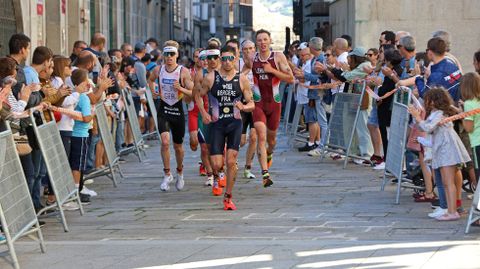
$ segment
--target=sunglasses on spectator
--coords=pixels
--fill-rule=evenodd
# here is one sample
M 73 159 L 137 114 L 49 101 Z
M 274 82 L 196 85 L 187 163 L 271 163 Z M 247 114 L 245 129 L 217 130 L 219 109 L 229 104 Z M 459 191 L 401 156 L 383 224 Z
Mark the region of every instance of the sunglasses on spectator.
M 235 58 L 234 56 L 222 56 L 221 59 L 222 62 L 224 62 L 228 61 L 233 62 Z
M 176 53 L 174 52 L 165 52 L 164 51 L 163 56 L 168 57 L 172 57 L 176 55 Z
M 402 45 L 396 45 L 397 49 L 399 49 L 403 47 Z
M 207 60 L 216 60 L 220 57 L 217 55 L 209 55 L 205 58 L 207 58 Z

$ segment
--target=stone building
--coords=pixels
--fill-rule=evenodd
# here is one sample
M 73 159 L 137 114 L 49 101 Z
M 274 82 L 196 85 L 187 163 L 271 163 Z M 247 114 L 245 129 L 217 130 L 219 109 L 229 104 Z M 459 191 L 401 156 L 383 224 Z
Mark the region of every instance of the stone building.
M 49 47 L 57 54 L 70 55 L 73 43 L 77 40 L 83 40 L 89 43 L 91 35 L 96 32 L 101 32 L 107 36 L 107 48 L 118 48 L 123 42 L 134 43 L 145 40 L 150 37 L 155 37 L 162 43 L 171 38 L 176 40 L 182 45 L 181 52 L 190 56 L 194 48 L 205 44 L 206 40 L 212 36 L 216 36 L 223 40 L 233 37 L 240 38 L 244 36 L 250 37 L 252 32 L 252 0 L 217 0 L 213 1 L 201 0 L 0 0 L 0 55 L 8 54 L 8 41 L 11 35 L 18 32 L 23 32 L 31 38 L 33 48 L 40 45 L 45 45 Z M 211 16 L 215 22 L 215 30 L 211 34 L 209 20 Z M 200 4 L 207 4 L 207 9 L 201 9 Z M 208 18 L 203 21 L 202 17 Z
M 425 51 L 427 42 L 433 32 L 440 29 L 450 32 L 452 39 L 452 53 L 458 57 L 466 71 L 473 71 L 472 62 L 473 53 L 480 48 L 480 30 L 478 26 L 480 22 L 480 0 L 424 0 L 420 1 L 414 0 L 336 0 L 330 6 L 330 21 L 332 28 L 332 36 L 337 37 L 343 34 L 350 34 L 354 40 L 354 44 L 368 48 L 373 47 L 378 47 L 379 34 L 386 29 L 396 31 L 402 30 L 410 32 L 416 39 L 417 45 L 417 51 Z

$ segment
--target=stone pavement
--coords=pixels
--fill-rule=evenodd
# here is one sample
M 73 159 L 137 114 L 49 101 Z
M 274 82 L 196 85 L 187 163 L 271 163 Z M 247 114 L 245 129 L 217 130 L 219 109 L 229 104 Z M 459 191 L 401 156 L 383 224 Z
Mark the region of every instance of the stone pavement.
M 83 217 L 77 212 L 66 212 L 71 232 L 65 233 L 56 218 L 47 218 L 43 231 L 47 249 L 47 254 L 41 254 L 38 245 L 26 237 L 15 244 L 22 268 L 103 268 L 107 269 L 134 268 L 371 268 L 480 268 L 480 229 L 472 228 L 469 235 L 464 235 L 465 217 L 459 222 L 440 223 L 425 216 L 431 210 L 427 204 L 415 204 L 411 198 L 411 191 L 403 190 L 400 205 L 394 205 L 394 185 L 388 185 L 385 192 L 380 192 L 380 173 L 351 164 L 344 170 L 341 163 L 329 159 L 320 164 L 318 158 L 308 157 L 287 146 L 287 139 L 283 133 L 278 135 L 278 146 L 271 171 L 275 183 L 271 188 L 263 189 L 260 180 L 245 180 L 239 174 L 233 196 L 239 210 L 232 212 L 222 211 L 222 197 L 212 197 L 210 189 L 203 186 L 204 178 L 197 176 L 199 152 L 191 152 L 187 147 L 185 171 L 186 185 L 182 192 L 175 191 L 174 185 L 168 193 L 160 192 L 162 170 L 158 141 L 147 150 L 148 158 L 141 165 L 133 155 L 127 156 L 128 162 L 121 166 L 126 176 L 115 189 L 107 178 L 98 178 L 91 187 L 100 194 L 85 208 L 87 213 Z M 0 258 L 0 268 L 12 268 L 7 262 L 8 255 L 4 252 Z M 239 166 L 243 168 L 244 152 L 242 148 Z M 259 175 L 257 159 L 254 163 L 255 174 Z

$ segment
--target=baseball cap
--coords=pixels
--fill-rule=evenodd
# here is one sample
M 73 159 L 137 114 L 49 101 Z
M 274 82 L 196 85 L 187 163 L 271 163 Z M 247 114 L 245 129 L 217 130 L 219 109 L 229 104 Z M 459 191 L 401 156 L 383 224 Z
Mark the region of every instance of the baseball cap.
M 302 42 L 299 46 L 298 49 L 302 50 L 308 48 L 309 46 L 310 45 L 306 42 Z
M 137 42 L 135 45 L 135 50 L 142 50 L 146 49 L 146 47 L 145 43 L 141 42 Z
M 352 56 L 353 55 L 361 57 L 365 57 L 366 51 L 363 47 L 355 47 L 352 51 L 348 53 L 348 56 Z

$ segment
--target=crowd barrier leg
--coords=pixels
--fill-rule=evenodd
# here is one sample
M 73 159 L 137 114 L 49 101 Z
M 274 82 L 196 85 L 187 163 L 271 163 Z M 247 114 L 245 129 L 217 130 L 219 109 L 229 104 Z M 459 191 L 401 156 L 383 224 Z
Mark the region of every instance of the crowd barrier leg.
M 303 105 L 301 104 L 297 104 L 295 111 L 294 116 L 291 127 L 291 132 L 290 132 L 286 134 L 290 136 L 289 139 L 289 143 L 292 148 L 293 146 L 293 142 L 295 139 L 298 132 L 298 128 L 301 115 L 301 114 L 303 110 Z
M 465 230 L 465 234 L 469 233 L 469 229 L 472 224 L 480 220 L 480 210 L 477 208 L 479 208 L 480 194 L 479 188 L 478 187 L 475 191 L 473 200 L 472 198 L 472 203 L 470 207 L 469 213 Z
M 287 98 L 285 106 L 284 121 L 284 130 L 286 134 L 288 131 L 288 126 L 290 125 L 289 121 L 290 115 L 290 107 L 292 102 L 293 96 L 293 89 L 294 85 L 292 84 L 287 84 L 286 88 L 288 92 Z

